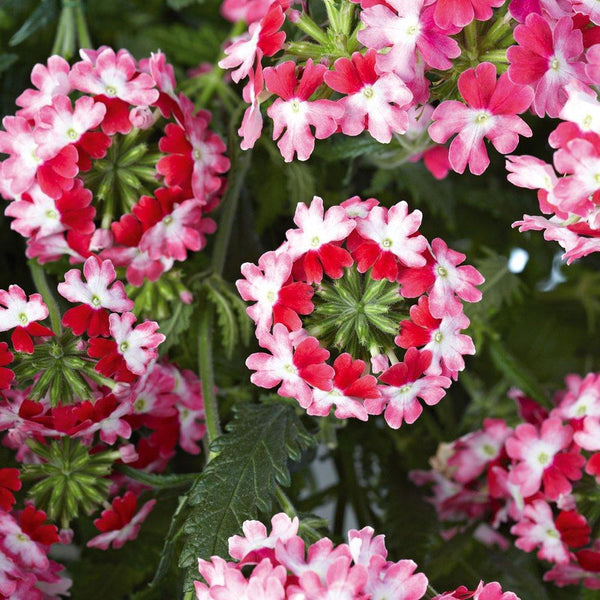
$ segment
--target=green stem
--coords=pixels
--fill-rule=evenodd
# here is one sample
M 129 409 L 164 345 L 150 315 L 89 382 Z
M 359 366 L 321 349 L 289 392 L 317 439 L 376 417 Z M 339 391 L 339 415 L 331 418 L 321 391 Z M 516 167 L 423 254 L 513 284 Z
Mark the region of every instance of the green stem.
M 291 518 L 297 517 L 297 512 L 291 501 L 280 486 L 278 484 L 275 489 L 275 494 L 278 501 L 282 510 Z
M 497 50 L 492 50 L 483 54 L 479 59 L 483 62 L 487 61 L 495 64 L 502 63 L 507 63 L 508 61 L 506 57 L 506 49 L 501 49 Z
M 83 48 L 92 48 L 92 43 L 84 13 L 84 9 L 83 6 L 79 6 L 75 9 L 76 13 L 76 17 L 79 46 Z
M 250 164 L 251 152 L 247 151 L 238 155 L 229 174 L 227 190 L 223 199 L 223 209 L 216 238 L 212 262 L 213 272 L 221 276 L 224 269 L 226 256 L 234 220 L 236 216 L 238 203 L 243 183 Z
M 76 48 L 77 35 L 75 25 L 75 17 L 74 8 L 70 6 L 63 7 L 63 12 L 65 16 L 65 27 L 62 47 L 60 51 L 61 55 L 68 60 L 73 57 Z
M 425 596 L 426 600 L 431 600 L 436 597 L 440 594 L 429 584 L 428 583 L 426 595 Z
M 210 304 L 207 304 L 200 320 L 198 354 L 199 352 L 199 368 L 204 404 L 208 443 L 209 446 L 222 432 L 219 419 L 218 408 L 215 392 L 212 347 L 212 332 L 213 310 Z M 209 450 L 208 461 L 211 460 L 218 454 Z
M 510 23 L 512 16 L 508 13 L 501 18 L 498 18 L 486 33 L 483 40 L 483 47 L 486 49 L 490 49 L 494 47 L 500 39 L 504 38 L 508 34 L 512 34 L 512 28 Z
M 478 26 L 476 21 L 472 21 L 470 24 L 465 27 L 463 31 L 465 39 L 465 45 L 468 50 L 476 51 L 478 42 Z
M 63 10 L 60 16 L 58 25 L 54 41 L 51 52 L 52 55 L 61 54 L 63 43 L 65 28 L 66 24 L 65 19 L 65 14 Z
M 51 290 L 46 277 L 44 269 L 35 261 L 30 261 L 29 266 L 33 281 L 38 291 L 41 295 L 49 311 L 49 314 L 53 331 L 57 334 L 62 334 L 62 329 L 60 311 L 57 301 Z
M 329 39 L 326 33 L 306 14 L 303 14 L 294 24 L 300 29 L 318 42 L 323 45 L 329 45 Z
M 329 22 L 331 27 L 334 32 L 339 33 L 341 32 L 340 26 L 341 24 L 339 20 L 339 14 L 333 0 L 324 0 L 324 2 Z

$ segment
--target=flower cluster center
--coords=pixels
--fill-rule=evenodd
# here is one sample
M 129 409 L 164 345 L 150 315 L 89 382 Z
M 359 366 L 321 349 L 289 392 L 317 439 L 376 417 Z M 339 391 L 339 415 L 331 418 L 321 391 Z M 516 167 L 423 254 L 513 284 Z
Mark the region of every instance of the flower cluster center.
M 325 281 L 316 288 L 313 298 L 315 309 L 306 321 L 305 325 L 310 334 L 318 338 L 325 347 L 336 347 L 340 353 L 349 352 L 353 357 L 368 361 L 372 355 L 382 353 L 394 348 L 394 337 L 398 332 L 400 321 L 407 317 L 407 309 L 399 292 L 399 286 L 385 279 L 376 281 L 372 279 L 370 273 L 360 274 L 355 266 L 346 269 L 343 277 L 330 283 Z

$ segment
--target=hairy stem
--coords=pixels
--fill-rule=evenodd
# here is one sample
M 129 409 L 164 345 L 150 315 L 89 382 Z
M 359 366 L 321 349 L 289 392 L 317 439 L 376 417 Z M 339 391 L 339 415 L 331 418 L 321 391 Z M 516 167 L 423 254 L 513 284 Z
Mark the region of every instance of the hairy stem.
M 223 432 L 221 429 L 215 392 L 213 364 L 212 343 L 213 339 L 212 332 L 213 310 L 211 306 L 207 305 L 200 319 L 198 349 L 199 359 L 199 370 L 203 395 L 205 412 L 205 419 L 207 430 L 208 446 Z M 209 450 L 208 457 L 209 462 L 217 454 Z
M 278 484 L 275 489 L 275 495 L 279 503 L 282 510 L 291 518 L 297 517 L 297 512 L 290 499 L 287 495 Z

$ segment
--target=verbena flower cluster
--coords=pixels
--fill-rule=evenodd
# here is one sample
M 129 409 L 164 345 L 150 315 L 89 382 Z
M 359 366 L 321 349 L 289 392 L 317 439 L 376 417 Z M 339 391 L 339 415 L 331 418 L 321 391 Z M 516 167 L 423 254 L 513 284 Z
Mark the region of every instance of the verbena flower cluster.
M 92 549 L 118 549 L 135 538 L 159 499 L 150 482 L 191 482 L 190 474 L 164 476 L 178 451 L 197 456 L 208 426 L 206 468 L 178 506 L 163 559 L 194 524 L 193 518 L 175 531 L 208 478 L 223 447 L 235 444 L 235 419 L 223 442 L 213 382 L 213 316 L 221 330 L 243 327 L 243 304 L 222 274 L 238 198 L 245 194 L 245 167 L 233 164 L 230 202 L 209 268 L 188 278 L 201 292 L 194 299 L 174 267 L 205 247 L 217 224 L 209 215 L 222 201 L 231 164 L 210 113 L 176 90 L 174 70 L 160 50 L 138 61 L 126 49 L 82 49 L 73 65 L 57 54 L 31 70 L 31 87 L 18 96 L 16 114 L 3 118 L 0 134 L 0 191 L 11 228 L 24 237 L 36 290 L 30 294 L 16 284 L 0 292 L 0 439 L 20 468 L 0 467 L 0 599 L 51 600 L 68 595 L 72 580 L 53 552 L 74 539 Z M 262 143 L 277 156 L 273 142 L 261 139 L 265 123 L 285 163 L 312 158 L 318 140 L 360 136 L 366 145 L 387 144 L 392 165 L 421 160 L 437 180 L 454 173 L 482 175 L 490 165 L 489 145 L 505 158 L 510 183 L 536 191 L 542 215 L 525 215 L 513 225 L 522 231 L 537 230 L 562 247 L 568 264 L 600 250 L 600 3 L 596 0 L 327 0 L 317 4 L 292 0 L 223 0 L 220 11 L 237 33 L 225 42 L 216 69 L 202 67 L 213 78 L 197 104 L 208 107 L 213 90 L 240 83 L 240 112 L 223 97 L 223 111 L 237 128 L 242 151 Z M 252 384 L 298 402 L 324 435 L 336 420 L 382 418 L 392 429 L 416 422 L 426 406 L 438 405 L 475 350 L 464 305 L 481 301 L 484 276 L 441 238 L 427 239 L 421 232 L 423 214 L 403 201 L 383 205 L 378 199 L 355 196 L 330 207 L 318 196 L 298 204 L 284 243 L 243 266 L 237 285 L 262 351 L 244 355 Z M 600 477 L 600 373 L 569 375 L 549 410 L 516 389 L 510 393 L 519 406 L 520 423 L 489 417 L 480 429 L 441 446 L 428 471 L 412 471 L 414 483 L 428 487 L 447 540 L 471 527 L 477 540 L 506 549 L 512 544 L 549 564 L 545 581 L 600 590 L 600 542 L 596 507 Z M 437 594 L 412 560 L 389 561 L 384 538 L 369 527 L 348 532 L 348 542 L 337 545 L 326 536 L 309 545 L 297 516 L 273 515 L 271 532 L 260 521 L 244 521 L 242 534 L 229 538 L 229 558 L 198 559 L 197 600 L 520 600 L 495 581 Z M 527 121 L 536 117 L 560 120 L 548 138 L 553 164 L 534 156 L 514 154 L 521 139 L 534 135 Z M 166 334 L 200 323 L 198 352 L 176 354 L 188 363 L 199 359 L 202 379 L 167 356 Z M 280 484 L 288 471 L 272 461 L 273 478 Z M 96 533 L 74 524 L 80 517 L 91 517 Z M 43 275 L 46 264 L 59 281 L 55 291 Z M 178 296 L 179 305 L 164 316 L 162 308 Z M 497 332 L 485 322 L 477 323 L 491 339 Z M 54 292 L 70 307 L 61 314 Z M 248 509 L 255 513 L 269 505 L 257 501 Z
M 19 109 L 15 115 L 3 118 L 4 131 L 0 131 L 0 151 L 8 156 L 0 165 L 0 194 L 11 201 L 5 210 L 7 216 L 14 218 L 11 227 L 27 239 L 27 256 L 44 263 L 68 256 L 71 262 L 81 262 L 92 254 L 111 259 L 116 266 L 126 268 L 127 281 L 139 287 L 146 279 L 154 282 L 177 261 L 185 260 L 188 252 L 201 250 L 206 244 L 206 234 L 214 232 L 216 223 L 206 215 L 217 206 L 224 187 L 223 174 L 230 168 L 223 141 L 209 127 L 211 116 L 206 110 L 195 112 L 192 102 L 182 94 L 176 95 L 173 69 L 160 51 L 137 63 L 128 51 L 102 47 L 97 50 L 81 50 L 81 60 L 71 66 L 60 56 L 50 56 L 46 65 L 36 64 L 31 75 L 33 88 L 25 90 L 16 100 Z
M 540 209 L 551 218 L 526 216 L 518 224 L 521 230 L 543 230 L 546 239 L 558 241 L 565 250 L 564 259 L 572 260 L 600 250 L 600 223 L 596 196 L 600 189 L 599 147 L 600 111 L 597 94 L 600 77 L 600 39 L 596 27 L 600 22 L 597 9 L 589 2 L 498 0 L 417 0 L 409 3 L 398 0 L 355 0 L 356 8 L 347 2 L 336 14 L 328 4 L 329 30 L 323 30 L 291 0 L 267 0 L 260 2 L 225 2 L 223 16 L 232 20 L 245 19 L 249 30 L 227 45 L 220 67 L 231 70 L 233 82 L 246 81 L 243 94 L 249 105 L 239 132 L 244 150 L 253 147 L 263 128 L 261 104 L 270 104 L 266 112 L 273 122 L 273 137 L 286 161 L 309 159 L 316 141 L 340 133 L 353 137 L 365 131 L 382 144 L 396 138 L 411 151 L 413 161 L 421 158 L 436 177 L 443 177 L 451 170 L 482 175 L 490 161 L 484 140 L 488 139 L 498 152 L 508 155 L 516 149 L 520 136 L 531 137 L 531 129 L 520 116 L 528 110 L 540 117 L 559 117 L 571 124 L 561 126 L 550 138 L 560 179 L 551 167 L 532 157 L 509 157 L 510 180 L 517 185 L 540 190 Z M 265 68 L 262 63 L 283 51 L 287 60 Z M 473 24 L 488 21 L 492 25 L 473 34 Z M 472 56 L 476 55 L 478 64 L 472 68 Z M 503 7 L 500 15 L 492 11 L 496 7 Z M 442 100 L 434 109 L 431 101 Z
M 373 600 L 387 598 L 418 600 L 424 597 L 428 586 L 428 579 L 423 573 L 417 572 L 417 564 L 411 560 L 388 561 L 384 535 L 375 535 L 371 527 L 348 531 L 348 543 L 336 545 L 326 537 L 308 546 L 298 534 L 299 522 L 297 518 L 292 519 L 283 512 L 272 516 L 270 533 L 260 521 L 244 521 L 243 536 L 234 536 L 229 539 L 229 552 L 232 562 L 214 555 L 210 561 L 199 559 L 198 564 L 199 572 L 205 582 L 195 581 L 196 600 L 218 600 L 233 597 L 250 600 L 326 600 L 336 598 L 351 600 Z M 435 596 L 435 600 L 460 600 L 470 598 L 477 600 L 520 600 L 513 592 L 502 592 L 499 583 L 485 584 L 481 582 L 475 591 L 469 591 L 464 587 Z
M 369 415 L 383 414 L 390 427 L 399 428 L 403 422 L 413 423 L 423 411 L 419 398 L 429 405 L 437 404 L 465 365 L 463 356 L 476 352 L 471 338 L 461 332 L 470 324 L 463 311 L 463 301 L 478 302 L 482 294 L 475 286 L 484 282 L 480 273 L 472 266 L 461 265 L 466 256 L 452 250 L 438 237 L 430 245 L 419 231 L 423 214 L 418 209 L 410 213 L 406 201 L 387 209 L 375 199 L 352 198 L 325 211 L 322 198 L 315 197 L 309 206 L 299 203 L 294 219 L 297 228 L 287 230 L 287 240 L 276 251 L 266 252 L 256 264 L 242 264 L 243 279 L 236 282 L 243 299 L 256 302 L 246 310 L 256 324 L 256 335 L 260 345 L 270 352 L 252 354 L 245 364 L 254 371 L 252 383 L 269 389 L 279 385 L 278 394 L 296 399 L 310 415 L 326 416 L 334 406 L 337 419 L 353 417 L 366 421 Z
M 523 422 L 514 427 L 508 426 L 505 420 L 489 418 L 484 421 L 483 428 L 441 446 L 432 464 L 433 470 L 412 472 L 413 480 L 420 485 L 432 484 L 433 495 L 431 499 L 440 519 L 451 527 L 446 534 L 451 536 L 466 524 L 480 523 L 477 535 L 482 542 L 506 548 L 510 542 L 509 532 L 514 538 L 515 546 L 527 552 L 535 552 L 539 558 L 553 565 L 543 578 L 560 586 L 582 584 L 591 589 L 600 589 L 600 539 L 595 539 L 585 514 L 579 505 L 588 488 L 600 482 L 600 373 L 589 373 L 584 377 L 569 375 L 566 379 L 566 389 L 556 394 L 553 408 L 549 411 L 516 389 L 510 393 L 518 404 Z
M 100 534 L 86 541 L 88 546 L 104 549 L 117 548 L 137 537 L 138 529 L 157 501 L 153 498 L 138 506 L 139 498 L 149 487 L 112 470 L 120 463 L 153 474 L 164 470 L 178 447 L 190 454 L 200 453 L 198 443 L 205 433 L 203 396 L 197 375 L 159 358 L 157 348 L 165 338 L 154 321 L 136 322 L 130 301 L 111 261 L 91 256 L 84 262 L 83 273 L 78 269 L 68 270 L 57 291 L 75 305 L 64 313 L 61 324 L 69 329 L 59 333 L 41 324 L 50 312 L 38 293 L 28 296 L 17 284 L 0 291 L 0 330 L 10 332 L 14 349 L 0 342 L 0 430 L 3 444 L 13 450 L 21 466 L 22 477 L 36 481 L 28 495 L 47 512 L 38 511 L 30 504 L 22 511 L 13 511 L 14 495 L 21 487 L 18 469 L 0 469 L 0 594 L 10 598 L 49 598 L 66 592 L 69 582 L 59 574 L 61 567 L 47 558 L 48 547 L 57 542 L 70 542 L 69 523 L 82 512 L 93 513 L 103 504 L 108 506 L 94 522 Z M 60 538 L 54 525 L 44 525 L 46 513 L 63 527 Z

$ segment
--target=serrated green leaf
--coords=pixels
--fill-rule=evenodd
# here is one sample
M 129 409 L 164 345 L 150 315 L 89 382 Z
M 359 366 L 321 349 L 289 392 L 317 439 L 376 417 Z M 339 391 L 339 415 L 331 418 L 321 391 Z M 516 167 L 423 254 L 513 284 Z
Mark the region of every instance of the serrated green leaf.
M 211 280 L 216 284 L 222 294 L 228 299 L 235 314 L 237 314 L 239 329 L 238 328 L 239 335 L 244 346 L 248 346 L 252 329 L 252 322 L 246 313 L 247 305 L 241 298 L 232 285 L 220 278 L 213 277 Z
M 241 405 L 235 409 L 235 417 L 228 427 L 228 433 L 215 440 L 211 449 L 220 452 L 207 466 L 189 493 L 189 501 L 192 508 L 184 527 L 185 545 L 179 562 L 181 567 L 196 568 L 198 558 L 208 558 L 213 555 L 226 556 L 228 538 L 241 531 L 242 521 L 258 517 L 259 510 L 269 511 L 276 484 L 289 485 L 288 458 L 298 460 L 302 452 L 314 442 L 291 407 L 284 404 L 263 404 L 258 405 Z
M 205 288 L 207 300 L 214 306 L 217 314 L 217 321 L 221 335 L 220 340 L 227 356 L 230 357 L 239 339 L 238 322 L 230 301 L 216 286 L 207 281 L 207 284 Z
M 55 20 L 57 16 L 57 4 L 56 0 L 41 0 L 40 4 L 34 12 L 29 17 L 16 33 L 9 39 L 9 46 L 15 46 L 24 41 L 36 32 Z
M 181 341 L 182 335 L 188 332 L 190 327 L 192 315 L 194 311 L 193 305 L 189 304 L 185 304 L 182 302 L 178 302 L 171 317 L 161 322 L 159 331 L 166 336 L 165 341 L 160 345 L 159 350 L 161 356 L 165 354 L 171 347 Z

